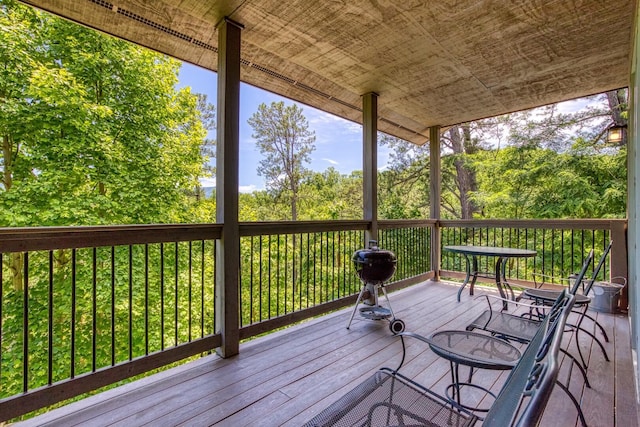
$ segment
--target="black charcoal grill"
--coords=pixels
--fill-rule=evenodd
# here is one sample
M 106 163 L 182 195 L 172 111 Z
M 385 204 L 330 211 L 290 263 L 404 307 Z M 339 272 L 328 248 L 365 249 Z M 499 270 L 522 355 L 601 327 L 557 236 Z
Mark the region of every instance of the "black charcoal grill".
M 389 320 L 389 326 L 391 331 L 395 334 L 405 331 L 405 325 L 403 321 L 396 319 L 392 310 L 384 285 L 393 275 L 396 269 L 397 259 L 394 253 L 390 251 L 378 248 L 377 242 L 373 240 L 369 242 L 369 249 L 361 249 L 355 252 L 352 257 L 355 266 L 356 272 L 363 284 L 347 327 L 349 329 L 360 304 L 362 303 L 364 307 L 359 308 L 360 315 L 365 319 L 374 320 Z M 384 307 L 379 304 L 378 295 L 381 288 L 388 307 Z

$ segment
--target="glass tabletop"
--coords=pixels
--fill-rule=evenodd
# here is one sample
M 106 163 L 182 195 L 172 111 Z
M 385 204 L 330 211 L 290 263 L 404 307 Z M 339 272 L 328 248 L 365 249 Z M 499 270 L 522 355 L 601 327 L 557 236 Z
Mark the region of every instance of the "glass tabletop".
M 436 354 L 453 362 L 478 368 L 500 370 L 508 370 L 514 368 L 521 356 L 520 350 L 504 340 L 489 335 L 463 330 L 446 330 L 434 333 L 427 339 L 431 348 Z
M 536 256 L 537 252 L 533 250 L 505 247 L 482 246 L 466 245 L 459 246 L 444 246 L 444 249 L 451 252 L 471 255 L 486 256 L 515 257 L 531 257 Z

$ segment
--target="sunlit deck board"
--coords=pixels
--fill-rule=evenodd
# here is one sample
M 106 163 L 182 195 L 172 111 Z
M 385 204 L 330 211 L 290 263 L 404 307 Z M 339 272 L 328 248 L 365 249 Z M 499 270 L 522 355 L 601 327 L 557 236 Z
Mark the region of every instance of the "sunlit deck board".
M 395 367 L 400 362 L 401 346 L 398 339 L 389 333 L 388 322 L 364 320 L 357 316 L 349 331 L 345 328 L 351 309 L 346 309 L 243 344 L 239 356 L 224 360 L 213 355 L 72 404 L 27 421 L 23 425 L 212 425 L 299 426 L 341 396 L 381 366 Z M 612 362 L 605 362 L 600 349 L 582 337 L 580 341 L 590 362 L 589 377 L 593 389 L 585 388 L 577 370 L 572 371 L 571 391 L 581 399 L 588 419 L 594 420 L 591 425 L 612 425 L 639 426 L 633 381 L 627 316 L 596 313 L 611 337 L 606 347 Z M 486 307 L 486 301 L 465 295 L 461 303 L 455 301 L 456 286 L 444 283 L 427 282 L 392 294 L 391 303 L 397 317 L 406 322 L 407 330 L 426 335 L 436 330 L 463 328 Z M 407 360 L 401 372 L 442 394 L 449 381 L 449 364 L 416 340 L 407 340 Z M 555 389 L 544 426 L 574 425 L 577 420 L 576 411 L 561 390 Z M 507 372 L 479 371 L 473 380 L 498 391 Z M 462 398 L 486 406 L 491 402 L 482 396 L 468 392 Z M 566 334 L 566 347 L 576 346 L 572 334 Z M 563 373 L 567 375 L 569 363 L 564 362 Z

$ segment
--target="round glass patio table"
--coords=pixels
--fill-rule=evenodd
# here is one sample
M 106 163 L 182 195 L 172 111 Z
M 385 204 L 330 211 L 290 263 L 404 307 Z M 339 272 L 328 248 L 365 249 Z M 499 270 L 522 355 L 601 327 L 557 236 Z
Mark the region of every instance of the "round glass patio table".
M 521 356 L 520 350 L 504 340 L 485 334 L 462 330 L 446 330 L 437 332 L 427 338 L 431 350 L 439 356 L 449 361 L 450 365 L 452 383 L 446 387 L 447 397 L 466 409 L 474 411 L 487 412 L 489 408 L 470 407 L 462 404 L 460 393 L 462 387 L 470 387 L 479 389 L 496 399 L 496 395 L 488 389 L 472 382 L 472 377 L 475 369 L 504 370 L 510 370 L 514 368 Z M 469 366 L 469 375 L 466 381 L 460 381 L 459 365 Z

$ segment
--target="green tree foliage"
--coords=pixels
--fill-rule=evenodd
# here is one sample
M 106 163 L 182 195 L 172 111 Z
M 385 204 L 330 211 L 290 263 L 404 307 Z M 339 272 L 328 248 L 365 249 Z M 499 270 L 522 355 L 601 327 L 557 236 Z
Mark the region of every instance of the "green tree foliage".
M 211 221 L 211 200 L 197 200 L 195 192 L 212 142 L 206 139 L 216 113 L 211 105 L 188 89 L 175 90 L 179 62 L 7 0 L 0 0 L 0 135 L 1 141 L 0 226 L 26 226 L 188 222 Z M 0 344 L 0 398 L 22 392 L 22 351 L 29 345 L 28 388 L 38 387 L 176 345 L 213 332 L 213 263 L 204 255 L 213 252 L 213 242 L 205 242 L 122 246 L 30 253 L 28 263 L 24 253 L 1 254 L 2 269 L 0 289 L 2 337 Z M 28 307 L 27 324 L 23 323 L 23 307 Z M 49 370 L 48 357 L 54 360 Z
M 311 173 L 303 182 L 301 188 L 302 200 L 299 218 L 317 220 L 362 219 L 362 173 L 356 172 L 349 175 L 340 174 L 335 168 L 331 167 L 321 173 L 316 172 Z
M 626 215 L 626 149 L 624 145 L 613 147 L 605 144 L 606 128 L 614 123 L 623 125 L 626 115 L 626 95 L 622 90 L 586 99 L 588 106 L 575 112 L 562 112 L 558 104 L 453 127 L 442 134 L 442 197 L 441 202 L 443 217 L 460 218 L 620 218 Z M 393 138 L 383 137 L 382 141 L 393 149 L 390 166 L 380 177 L 379 216 L 389 218 L 428 217 L 428 193 L 429 153 L 426 147 L 419 148 Z
M 387 219 L 418 218 L 429 218 L 429 144 L 418 146 L 409 142 L 383 134 L 379 134 L 380 145 L 390 147 L 390 161 L 387 169 L 379 172 L 378 187 L 378 213 L 380 218 Z
M 262 103 L 248 121 L 253 129 L 253 136 L 260 151 L 266 157 L 259 163 L 258 174 L 266 178 L 267 189 L 273 194 L 288 201 L 291 209 L 291 219 L 296 221 L 300 194 L 300 186 L 302 181 L 308 174 L 308 170 L 304 165 L 310 161 L 310 155 L 315 148 L 315 132 L 309 130 L 307 121 L 303 114 L 302 109 L 295 104 L 286 107 L 284 102 L 272 102 L 270 106 Z
M 339 173 L 335 168 L 331 167 L 323 172 L 309 172 L 305 179 L 300 183 L 300 201 L 298 209 L 298 220 L 321 220 L 362 219 L 362 172 L 356 171 L 348 175 Z M 240 194 L 240 210 L 239 217 L 240 221 L 280 221 L 290 219 L 290 208 L 269 191 L 255 191 L 249 194 Z
M 3 178 L 0 190 L 0 226 L 101 224 L 193 221 L 184 215 L 184 207 L 190 204 L 203 166 L 201 147 L 206 135 L 198 98 L 187 89 L 175 90 L 179 65 L 177 61 L 26 7 L 17 6 L 11 0 L 0 3 L 0 62 L 3 66 L 0 84 L 0 132 L 3 148 L 0 163 Z
M 493 218 L 608 218 L 623 217 L 626 210 L 626 150 L 623 149 L 614 154 L 601 154 L 594 152 L 593 148 L 573 149 L 566 153 L 558 153 L 552 150 L 527 147 L 509 147 L 497 152 L 486 152 L 474 156 L 473 161 L 480 180 L 482 191 L 475 194 L 476 202 L 481 206 L 484 217 Z

